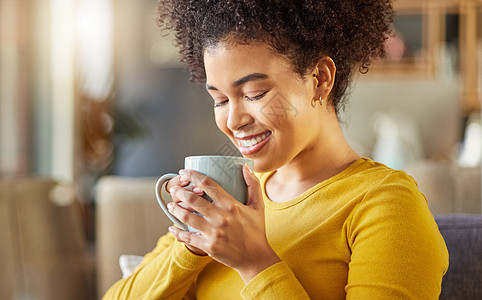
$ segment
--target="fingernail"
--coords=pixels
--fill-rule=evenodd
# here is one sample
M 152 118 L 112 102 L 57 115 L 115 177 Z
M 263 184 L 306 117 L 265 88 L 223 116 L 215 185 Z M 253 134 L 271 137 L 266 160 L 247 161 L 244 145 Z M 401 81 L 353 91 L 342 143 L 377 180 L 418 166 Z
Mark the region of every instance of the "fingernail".
M 200 188 L 198 187 L 194 187 L 193 190 L 193 192 L 197 194 L 201 194 L 205 192 Z
M 169 226 L 171 227 L 168 227 L 168 230 L 172 233 L 176 232 L 175 231 L 174 227 L 173 226 Z
M 168 203 L 167 206 L 168 210 L 171 211 L 174 205 L 172 202 L 170 203 Z
M 179 180 L 181 181 L 179 182 L 185 183 L 189 181 L 185 178 L 186 177 L 181 176 L 180 176 Z
M 187 174 L 187 173 L 184 169 L 180 169 L 182 170 L 179 170 L 179 174 L 182 176 L 186 176 Z

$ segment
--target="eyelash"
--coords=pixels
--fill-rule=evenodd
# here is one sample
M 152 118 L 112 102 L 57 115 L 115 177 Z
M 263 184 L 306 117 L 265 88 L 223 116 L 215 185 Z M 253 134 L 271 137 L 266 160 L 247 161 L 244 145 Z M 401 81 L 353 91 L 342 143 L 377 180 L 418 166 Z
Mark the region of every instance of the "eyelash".
M 269 89 L 254 97 L 250 97 L 246 96 L 243 98 L 246 99 L 248 101 L 255 101 L 259 100 L 265 96 L 270 90 L 271 89 Z M 227 100 L 217 103 L 214 104 L 214 108 L 219 107 L 223 105 L 229 101 Z
M 249 101 L 254 101 L 259 100 L 265 96 L 270 90 L 269 89 L 260 94 L 254 97 L 251 97 L 245 96 L 245 100 L 246 99 Z

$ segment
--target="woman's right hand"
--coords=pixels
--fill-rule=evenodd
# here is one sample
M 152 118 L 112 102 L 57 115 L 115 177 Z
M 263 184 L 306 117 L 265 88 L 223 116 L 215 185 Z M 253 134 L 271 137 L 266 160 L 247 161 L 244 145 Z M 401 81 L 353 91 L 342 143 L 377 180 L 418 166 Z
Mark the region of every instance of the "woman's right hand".
M 169 192 L 170 188 L 171 188 L 175 186 L 184 187 L 188 185 L 190 183 L 186 181 L 182 181 L 180 175 L 177 176 L 169 180 L 165 186 L 166 191 Z
M 198 191 L 193 191 L 193 188 L 188 186 L 190 182 L 182 180 L 183 178 L 179 175 L 169 180 L 165 186 L 166 191 L 169 193 L 169 191 L 172 187 L 177 186 L 182 187 L 190 191 L 195 193 L 200 196 L 203 196 L 204 192 L 203 191 L 197 192 Z M 187 244 L 185 244 L 188 250 L 197 255 L 205 256 L 207 253 L 200 249 L 191 245 Z M 173 200 L 181 206 L 183 206 L 182 202 L 179 201 L 173 198 Z

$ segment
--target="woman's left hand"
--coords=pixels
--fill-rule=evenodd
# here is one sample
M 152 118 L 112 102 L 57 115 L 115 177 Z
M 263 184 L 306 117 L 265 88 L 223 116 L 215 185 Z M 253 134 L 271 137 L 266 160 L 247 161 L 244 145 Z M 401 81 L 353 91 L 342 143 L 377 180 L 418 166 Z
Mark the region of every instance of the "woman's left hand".
M 216 182 L 207 176 L 195 171 L 181 169 L 180 174 L 183 179 L 194 184 L 195 188 L 191 191 L 180 187 L 175 187 L 169 191 L 174 201 L 168 206 L 171 213 L 182 222 L 200 231 L 198 232 L 188 232 L 176 227 L 170 227 L 170 230 L 178 240 L 201 250 L 205 252 L 216 260 L 236 270 L 246 283 L 263 270 L 276 263 L 281 261 L 267 241 L 265 229 L 264 204 L 259 181 L 246 164 L 243 168 L 243 175 L 248 187 L 248 197 L 246 205 L 239 202 L 222 189 Z M 204 191 L 213 201 L 212 203 L 201 197 Z M 198 212 L 204 216 L 196 215 L 193 210 Z M 182 206 L 178 204 L 182 201 Z

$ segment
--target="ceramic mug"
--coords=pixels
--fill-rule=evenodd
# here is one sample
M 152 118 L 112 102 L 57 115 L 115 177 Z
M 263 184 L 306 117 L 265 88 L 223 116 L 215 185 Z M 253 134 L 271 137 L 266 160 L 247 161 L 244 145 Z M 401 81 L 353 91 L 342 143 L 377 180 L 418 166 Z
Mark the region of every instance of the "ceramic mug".
M 242 168 L 246 162 L 252 171 L 254 168 L 254 161 L 248 158 L 231 156 L 189 156 L 185 158 L 185 169 L 194 170 L 199 172 L 213 179 L 218 185 L 239 202 L 246 204 L 247 198 L 247 186 L 244 180 Z M 179 175 L 177 174 L 169 173 L 160 177 L 156 183 L 155 192 L 157 200 L 165 214 L 177 225 L 181 228 L 192 232 L 198 230 L 186 225 L 169 213 L 167 206 L 166 197 L 172 201 L 170 194 L 166 191 L 165 186 L 169 180 Z M 210 191 L 205 191 L 203 197 L 212 203 L 210 196 L 209 198 Z

